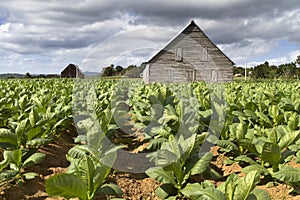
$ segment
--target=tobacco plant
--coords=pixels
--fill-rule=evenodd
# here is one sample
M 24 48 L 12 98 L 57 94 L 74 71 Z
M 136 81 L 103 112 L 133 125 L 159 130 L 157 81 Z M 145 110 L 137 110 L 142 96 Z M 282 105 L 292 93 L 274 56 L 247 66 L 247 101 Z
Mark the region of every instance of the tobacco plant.
M 155 162 L 156 166 L 147 170 L 146 174 L 155 179 L 163 185 L 157 188 L 155 192 L 160 198 L 165 199 L 170 199 L 183 198 L 184 194 L 183 195 L 182 190 L 186 187 L 189 178 L 190 178 L 194 175 L 198 175 L 202 174 L 206 172 L 210 173 L 210 163 L 212 158 L 212 154 L 210 153 L 201 154 L 201 157 L 199 157 L 199 147 L 204 141 L 206 135 L 197 135 L 193 134 L 185 139 L 183 135 L 180 135 L 178 139 L 174 138 L 167 142 L 164 142 L 161 147 L 157 152 L 151 154 L 151 159 Z

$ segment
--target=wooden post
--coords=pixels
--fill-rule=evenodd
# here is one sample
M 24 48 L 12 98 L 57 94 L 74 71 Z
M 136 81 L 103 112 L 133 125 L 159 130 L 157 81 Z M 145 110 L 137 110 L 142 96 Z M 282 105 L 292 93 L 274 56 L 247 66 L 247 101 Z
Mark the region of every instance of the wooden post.
M 247 79 L 247 62 L 245 62 L 245 82 Z

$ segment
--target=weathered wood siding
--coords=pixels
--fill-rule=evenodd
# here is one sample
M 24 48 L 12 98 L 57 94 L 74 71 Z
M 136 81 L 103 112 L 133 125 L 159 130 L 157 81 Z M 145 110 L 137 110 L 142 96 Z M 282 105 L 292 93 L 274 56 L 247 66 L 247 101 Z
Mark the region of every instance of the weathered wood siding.
M 232 81 L 233 75 L 233 62 L 212 42 L 208 38 L 200 29 L 199 27 L 192 22 L 186 29 L 148 62 L 149 66 L 148 74 L 149 80 L 148 82 L 179 82 L 198 81 L 202 80 L 210 82 L 225 82 Z M 178 58 L 178 55 L 182 56 L 182 60 Z M 192 75 L 193 79 L 190 79 Z

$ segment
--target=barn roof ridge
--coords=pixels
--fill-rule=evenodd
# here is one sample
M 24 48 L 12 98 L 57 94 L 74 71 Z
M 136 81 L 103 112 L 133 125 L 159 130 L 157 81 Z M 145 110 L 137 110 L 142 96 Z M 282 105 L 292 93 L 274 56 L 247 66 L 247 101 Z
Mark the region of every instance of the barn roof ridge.
M 235 63 L 222 51 L 220 49 L 205 33 L 195 22 L 194 20 L 190 20 L 192 21 L 184 28 L 173 38 L 168 42 L 166 46 L 165 46 L 150 59 L 150 60 L 146 62 L 149 63 L 154 60 L 159 56 L 165 52 L 166 50 L 167 49 L 171 47 L 177 43 L 177 41 L 181 41 L 179 40 L 186 35 L 188 35 L 191 31 L 193 27 L 194 27 L 198 28 L 200 32 L 204 35 L 206 39 L 214 45 L 234 66 Z

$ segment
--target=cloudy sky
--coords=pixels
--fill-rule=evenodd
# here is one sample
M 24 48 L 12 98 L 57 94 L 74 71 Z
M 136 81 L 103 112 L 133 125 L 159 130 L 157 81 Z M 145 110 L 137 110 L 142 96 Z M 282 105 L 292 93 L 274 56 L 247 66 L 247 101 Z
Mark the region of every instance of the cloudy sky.
M 101 67 L 112 64 L 126 66 L 132 64 L 138 65 L 142 62 L 149 60 L 153 55 L 193 20 L 197 23 L 200 27 L 219 48 L 239 66 L 244 65 L 246 61 L 249 67 L 267 61 L 271 64 L 277 65 L 282 63 L 293 62 L 300 53 L 300 7 L 299 0 L 174 0 L 112 0 L 108 1 L 100 0 L 1 0 L 0 11 L 0 73 L 60 73 L 67 64 L 72 63 L 78 64 L 85 71 L 101 71 Z

